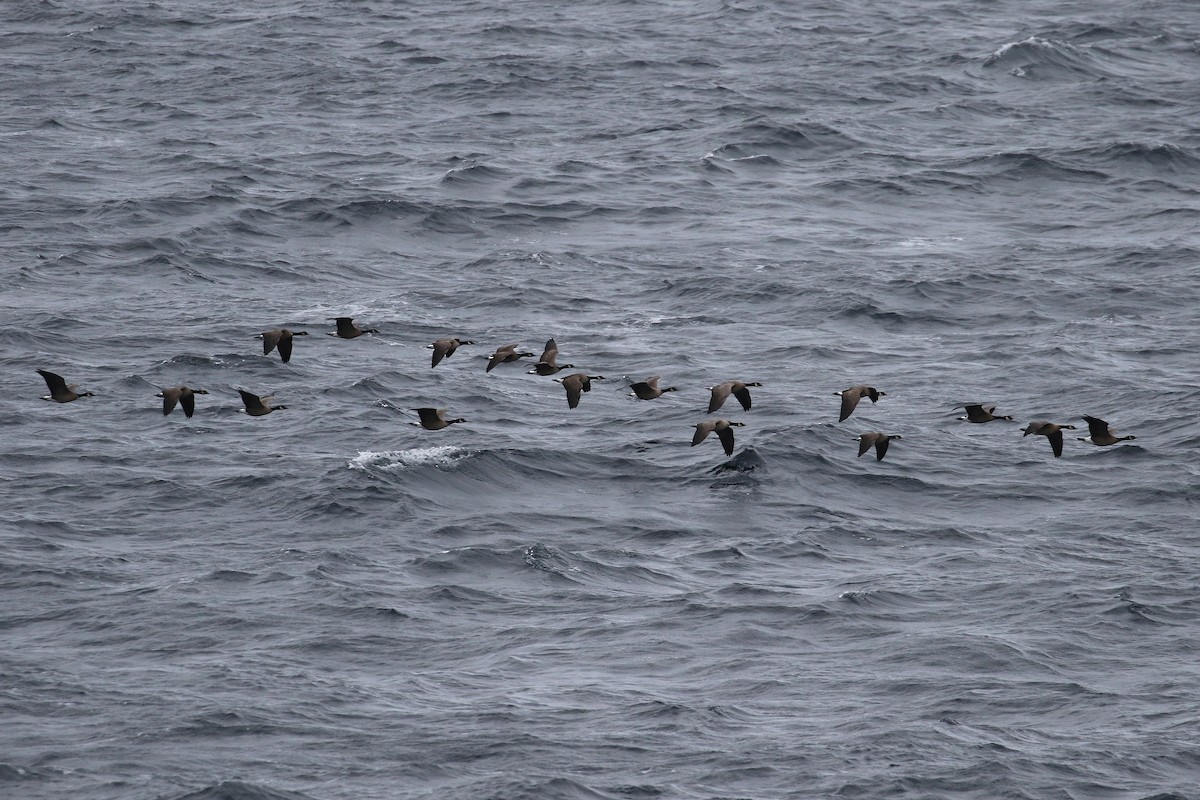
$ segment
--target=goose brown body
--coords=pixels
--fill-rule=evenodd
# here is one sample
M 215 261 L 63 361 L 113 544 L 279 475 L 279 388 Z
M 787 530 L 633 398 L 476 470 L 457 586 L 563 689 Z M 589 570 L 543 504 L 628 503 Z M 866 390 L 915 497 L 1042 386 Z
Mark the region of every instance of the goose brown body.
M 1081 441 L 1087 442 L 1099 446 L 1110 446 L 1122 441 L 1137 439 L 1135 435 L 1116 436 L 1110 428 L 1106 421 L 1085 414 L 1082 418 L 1089 424 L 1089 437 L 1076 437 Z
M 761 387 L 762 383 L 754 382 L 729 381 L 710 387 L 711 397 L 707 413 L 713 413 L 721 408 L 731 394 L 737 399 L 744 410 L 750 411 L 752 402 L 749 387 Z
M 841 397 L 839 422 L 844 421 L 852 414 L 862 397 L 868 397 L 874 404 L 878 398 L 887 394 L 867 385 L 858 385 L 834 394 Z
M 42 376 L 51 394 L 42 397 L 42 399 L 62 403 L 70 402 L 82 397 L 91 397 L 95 395 L 91 392 L 76 392 L 77 384 L 68 384 L 59 374 L 40 369 L 35 370 Z
M 441 430 L 453 424 L 468 422 L 464 418 L 448 419 L 445 417 L 447 409 L 443 408 L 421 407 L 423 408 L 412 409 L 418 413 L 419 418 L 419 422 L 415 424 L 428 430 Z
M 551 338 L 547 342 L 540 358 L 527 373 L 547 376 L 555 374 L 561 370 L 574 367 L 574 364 L 569 364 L 557 365 L 556 361 L 558 352 L 558 348 L 555 339 Z
M 1042 420 L 1031 422 L 1023 431 L 1023 437 L 1033 434 L 1046 436 L 1050 443 L 1055 457 L 1061 457 L 1063 450 L 1063 430 L 1076 428 L 1072 425 L 1061 425 Z
M 669 387 L 661 388 L 658 386 L 661 376 L 655 376 L 650 377 L 643 381 L 631 384 L 631 395 L 643 400 L 650 400 L 660 397 L 663 393 L 677 391 L 677 387 Z
M 1010 416 L 999 416 L 994 414 L 996 405 L 969 404 L 962 406 L 967 412 L 965 416 L 956 418 L 961 421 L 967 421 L 971 423 L 984 423 L 995 420 L 1001 420 L 1010 421 L 1014 418 Z
M 337 318 L 329 318 L 336 322 L 336 331 L 326 332 L 332 336 L 348 339 L 356 338 L 365 334 L 372 334 L 380 332 L 376 329 L 363 329 L 354 324 L 353 317 L 339 317 Z
M 553 379 L 562 384 L 566 393 L 569 408 L 573 409 L 578 406 L 582 393 L 590 392 L 592 380 L 604 380 L 604 376 L 589 376 L 585 373 L 575 373 L 563 378 Z
M 274 406 L 269 403 L 273 396 L 259 396 L 251 393 L 239 387 L 238 391 L 244 404 L 244 413 L 253 416 L 262 416 L 278 410 L 284 410 L 288 407 L 282 405 Z
M 266 331 L 259 335 L 263 342 L 263 354 L 267 355 L 277 347 L 282 363 L 289 363 L 291 356 L 294 336 L 308 336 L 308 331 L 292 331 L 286 328 Z
M 431 361 L 431 368 L 437 366 L 443 359 L 452 356 L 457 348 L 462 345 L 475 344 L 470 340 L 464 340 L 454 337 L 450 338 L 443 338 L 436 340 L 429 346 L 433 351 Z
M 874 447 L 876 454 L 876 460 L 882 460 L 887 453 L 890 441 L 902 439 L 902 435 L 891 435 L 879 432 L 869 432 L 860 435 L 857 439 L 859 443 L 858 452 L 858 458 Z
M 162 407 L 164 416 L 169 415 L 177 405 L 181 406 L 187 418 L 192 418 L 195 408 L 195 402 L 194 395 L 199 394 L 208 394 L 208 390 L 200 389 L 194 389 L 184 385 L 165 389 L 155 396 L 163 399 Z
M 490 372 L 497 364 L 515 361 L 523 357 L 528 357 L 534 354 L 530 352 L 517 352 L 518 345 L 514 343 L 497 348 L 495 352 L 489 357 L 485 372 Z
M 744 426 L 743 422 L 731 422 L 725 419 L 709 420 L 696 424 L 692 442 L 692 446 L 696 446 L 706 439 L 710 433 L 716 433 L 727 455 L 732 455 L 735 444 L 733 428 Z

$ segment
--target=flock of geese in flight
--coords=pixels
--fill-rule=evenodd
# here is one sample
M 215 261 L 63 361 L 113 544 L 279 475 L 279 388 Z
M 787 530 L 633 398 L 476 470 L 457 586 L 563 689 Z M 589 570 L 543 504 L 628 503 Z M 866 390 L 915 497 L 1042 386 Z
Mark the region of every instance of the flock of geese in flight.
M 747 412 L 753 405 L 749 387 L 760 387 L 762 383 L 731 380 L 709 387 L 711 394 L 707 412 L 713 415 L 732 395 Z M 711 434 L 716 434 L 727 456 L 734 452 L 734 428 L 745 424 L 719 417 L 695 424 L 692 446 L 700 444 Z M 195 411 L 195 396 L 208 394 L 207 390 L 182 385 L 164 389 L 155 396 L 162 398 L 162 413 L 168 416 L 178 405 L 189 419 Z M 284 364 L 291 360 L 294 336 L 308 336 L 308 331 L 292 331 L 285 328 L 261 332 L 264 356 L 276 350 Z M 59 374 L 38 369 L 51 393 L 41 399 L 62 403 L 93 396 L 93 392 L 76 392 L 77 384 L 68 384 Z M 564 387 L 569 408 L 576 409 L 583 393 L 591 392 L 591 382 L 605 380 L 604 376 L 577 372 L 553 379 Z M 1063 455 L 1064 430 L 1074 430 L 1076 426 L 1040 420 L 1029 423 L 1022 436 L 1039 435 L 1047 437 L 1055 457 Z M 846 420 L 864 397 L 874 403 L 887 394 L 868 385 L 858 385 L 835 393 L 841 400 L 839 422 Z M 1078 439 L 1098 446 L 1108 446 L 1137 437 L 1115 435 L 1104 420 L 1084 414 L 1090 436 Z M 891 442 L 903 437 L 876 431 L 864 433 L 857 437 L 859 458 L 874 447 L 876 460 L 883 460 Z M 575 365 L 557 363 L 558 346 L 552 337 L 528 374 L 550 376 Z M 461 418 L 447 419 L 445 408 L 416 407 L 419 421 L 413 424 L 428 430 L 439 430 L 467 420 Z M 272 396 L 259 396 L 240 388 L 244 414 L 262 416 L 288 407 L 271 404 Z M 631 384 L 631 396 L 643 400 L 654 400 L 678 387 L 659 387 L 660 375 Z M 455 353 L 458 347 L 476 342 L 458 338 L 441 338 L 429 345 L 432 350 L 431 369 Z M 1013 417 L 995 415 L 995 405 L 966 404 L 966 415 L 957 419 L 971 423 L 985 423 L 998 420 L 1011 421 Z M 535 354 L 518 350 L 518 344 L 507 344 L 497 348 L 488 359 L 485 372 L 489 372 L 499 364 L 514 362 Z M 335 330 L 327 335 L 348 339 L 379 332 L 355 326 L 352 317 L 337 317 Z

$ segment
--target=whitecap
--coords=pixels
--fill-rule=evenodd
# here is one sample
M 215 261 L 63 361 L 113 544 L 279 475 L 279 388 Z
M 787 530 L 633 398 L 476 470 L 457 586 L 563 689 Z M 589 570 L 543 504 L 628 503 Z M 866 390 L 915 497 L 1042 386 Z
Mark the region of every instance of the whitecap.
M 347 468 L 359 470 L 376 469 L 391 471 L 426 465 L 442 468 L 448 468 L 469 455 L 467 450 L 454 446 L 434 446 L 429 447 L 387 451 L 360 451 L 357 456 L 347 462 Z

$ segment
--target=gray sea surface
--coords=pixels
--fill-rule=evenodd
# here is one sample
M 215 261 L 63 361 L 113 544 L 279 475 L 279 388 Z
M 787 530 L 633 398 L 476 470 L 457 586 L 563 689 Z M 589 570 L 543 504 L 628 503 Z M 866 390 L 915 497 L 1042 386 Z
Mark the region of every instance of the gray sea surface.
M 6 0 L 0 25 L 0 598 L 0 798 L 127 800 L 1071 799 L 1200 799 L 1200 466 L 1200 325 L 1200 11 L 1191 0 L 1066 2 L 872 0 L 511 2 Z M 536 356 L 553 337 L 569 374 L 603 375 L 573 410 L 554 378 L 526 374 L 535 357 L 484 370 L 493 349 L 512 342 Z M 192 418 L 163 414 L 157 391 L 182 384 L 204 389 Z M 708 416 L 709 386 L 731 380 L 758 382 L 749 411 L 732 399 Z M 718 416 L 740 423 L 731 458 L 713 435 L 693 448 L 694 424 Z M 839 424 L 837 391 L 862 383 L 887 393 Z M 286 364 L 254 336 L 277 327 L 306 331 Z M 55 371 L 94 396 L 53 404 L 36 369 Z M 1086 443 L 1085 413 L 1138 438 L 1103 448 Z M 1062 458 L 1023 428 L 1034 419 L 1068 424 Z M 978 425 L 956 420 L 964 403 L 987 403 L 1015 419 Z M 857 455 L 857 435 L 899 433 L 883 460 Z M 260 418 L 241 414 L 240 387 L 288 407 Z M 434 432 L 411 425 L 426 405 L 468 420 Z M 629 397 L 629 384 L 657 374 L 674 391 L 648 402 Z M 449 335 L 475 341 L 431 369 L 429 342 Z M 341 315 L 379 332 L 348 340 L 324 335 Z

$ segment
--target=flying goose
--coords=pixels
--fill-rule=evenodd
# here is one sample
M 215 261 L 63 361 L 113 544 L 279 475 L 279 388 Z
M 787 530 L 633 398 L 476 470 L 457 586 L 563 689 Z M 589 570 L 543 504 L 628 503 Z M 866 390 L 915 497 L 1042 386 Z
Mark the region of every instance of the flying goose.
M 959 420 L 965 420 L 968 422 L 990 422 L 993 420 L 1007 420 L 1012 421 L 1013 417 L 1007 416 L 996 416 L 996 405 L 981 405 L 978 403 L 969 403 L 961 407 L 966 409 L 968 415 L 958 417 Z
M 707 413 L 713 413 L 721 408 L 731 393 L 737 398 L 743 409 L 747 411 L 751 409 L 751 396 L 748 387 L 759 387 L 763 385 L 758 382 L 745 383 L 740 381 L 729 381 L 710 387 L 711 397 Z
M 1046 436 L 1050 441 L 1055 457 L 1061 457 L 1063 449 L 1063 437 L 1062 430 L 1076 428 L 1072 425 L 1061 425 L 1045 421 L 1033 421 L 1023 430 L 1023 437 L 1032 434 Z
M 745 426 L 743 422 L 731 422 L 725 419 L 703 421 L 695 425 L 696 430 L 693 437 L 692 446 L 696 446 L 706 439 L 711 432 L 716 432 L 723 446 L 726 455 L 732 455 L 734 448 L 734 437 L 733 426 Z
M 1112 431 L 1106 421 L 1085 414 L 1082 418 L 1088 423 L 1090 437 L 1076 437 L 1081 441 L 1087 442 L 1099 446 L 1113 445 L 1123 440 L 1133 440 L 1137 436 L 1131 435 L 1118 437 Z
M 566 392 L 569 409 L 573 409 L 578 406 L 582 392 L 590 392 L 590 385 L 592 380 L 605 380 L 604 376 L 589 376 L 585 373 L 576 373 L 562 378 L 553 379 L 562 384 Z
M 71 402 L 81 397 L 89 397 L 96 396 L 91 392 L 79 393 L 75 391 L 77 384 L 67 384 L 60 375 L 41 369 L 35 370 L 43 377 L 51 394 L 42 397 L 43 400 L 50 400 L 61 403 Z
M 326 332 L 329 335 L 347 339 L 355 338 L 368 333 L 372 334 L 380 332 L 376 329 L 362 329 L 353 323 L 353 317 L 338 317 L 336 318 L 329 318 L 336 322 L 336 331 Z
M 630 396 L 636 397 L 642 400 L 649 400 L 657 398 L 667 392 L 677 391 L 676 387 L 659 388 L 658 383 L 661 376 L 650 376 L 644 381 L 631 384 L 630 388 L 632 389 Z
M 890 435 L 879 432 L 869 432 L 861 435 L 855 440 L 859 442 L 858 457 L 860 457 L 873 447 L 875 448 L 876 456 L 876 460 L 882 460 L 886 454 L 891 440 L 898 440 L 904 438 L 900 435 Z
M 874 404 L 879 398 L 887 393 L 865 385 L 858 385 L 833 394 L 842 397 L 839 422 L 843 421 L 851 415 L 862 397 L 867 395 Z
M 574 364 L 557 365 L 556 361 L 558 350 L 555 340 L 552 338 L 547 341 L 543 352 L 538 362 L 526 373 L 546 376 L 555 374 L 563 369 L 569 368 L 573 368 Z
M 154 396 L 163 398 L 163 416 L 169 415 L 173 411 L 177 404 L 181 405 L 186 417 L 192 418 L 195 406 L 194 394 L 210 394 L 206 389 L 192 389 L 184 385 L 165 389 Z
M 429 347 L 433 350 L 431 368 L 436 366 L 445 358 L 453 355 L 457 348 L 463 345 L 474 344 L 474 341 L 468 340 L 462 340 L 458 338 L 442 338 L 434 341 Z
M 527 374 L 535 374 L 545 376 L 553 375 L 564 369 L 576 367 L 572 364 L 568 364 L 558 365 L 552 362 L 538 361 L 531 369 L 527 371 Z
M 446 419 L 445 414 L 447 410 L 444 408 L 440 409 L 427 407 L 412 409 L 418 413 L 420 420 L 418 423 L 411 423 L 429 430 L 439 430 L 457 423 L 464 423 L 468 421 L 462 418 L 450 419 Z
M 263 341 L 263 354 L 267 355 L 277 347 L 282 362 L 286 363 L 290 361 L 292 350 L 292 340 L 294 336 L 305 336 L 309 335 L 307 331 L 291 331 L 287 329 L 275 329 L 263 332 L 259 336 Z
M 277 410 L 283 410 L 288 407 L 281 405 L 270 405 L 268 401 L 272 400 L 274 396 L 265 396 L 261 397 L 240 388 L 238 390 L 245 407 L 243 412 L 251 416 L 262 416 Z
M 515 361 L 522 357 L 532 356 L 534 353 L 526 352 L 518 352 L 516 348 L 518 345 L 514 343 L 506 345 L 500 347 L 489 357 L 485 372 L 490 372 L 497 364 L 502 363 Z

